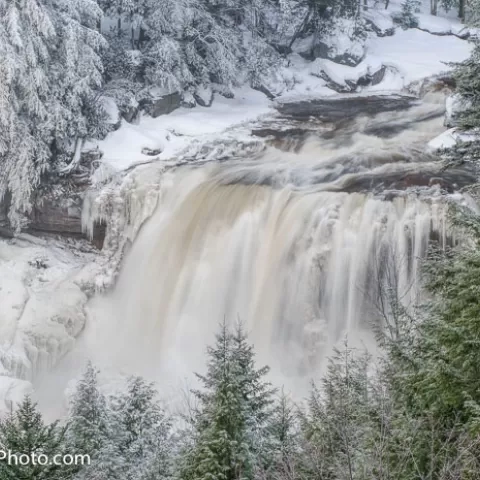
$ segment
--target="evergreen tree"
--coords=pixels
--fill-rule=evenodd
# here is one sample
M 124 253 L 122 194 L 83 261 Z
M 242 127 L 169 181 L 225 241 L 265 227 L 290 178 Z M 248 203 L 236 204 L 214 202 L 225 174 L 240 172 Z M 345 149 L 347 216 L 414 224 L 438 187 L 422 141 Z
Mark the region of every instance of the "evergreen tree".
M 457 65 L 455 70 L 456 86 L 457 92 L 463 97 L 466 102 L 467 106 L 464 111 L 458 112 L 461 126 L 467 129 L 480 127 L 480 41 L 475 35 L 471 40 L 473 43 L 473 49 L 469 58 Z M 477 0 L 469 1 L 468 24 L 474 28 L 480 27 L 480 2 Z
M 184 456 L 180 477 L 186 480 L 220 479 L 225 480 L 253 479 L 257 463 L 262 463 L 264 439 L 267 434 L 267 421 L 273 393 L 269 385 L 262 379 L 268 370 L 255 368 L 253 348 L 246 342 L 246 337 L 241 326 L 233 335 L 224 323 L 220 332 L 216 337 L 216 345 L 208 349 L 209 360 L 206 375 L 197 375 L 205 388 L 195 392 L 199 405 L 194 420 L 195 445 L 193 449 Z
M 6 460 L 0 461 L 0 479 L 5 480 L 64 480 L 69 477 L 71 467 L 64 465 L 55 465 L 55 461 L 49 462 L 57 455 L 62 455 L 68 453 L 64 437 L 64 430 L 55 423 L 47 426 L 33 401 L 27 396 L 17 409 L 4 419 L 0 421 L 0 446 L 2 451 L 17 455 L 17 459 L 9 462 Z M 30 460 L 25 462 L 22 456 Z
M 405 0 L 402 4 L 402 8 L 401 13 L 398 19 L 400 24 L 404 29 L 413 28 L 418 27 L 418 19 L 416 13 L 420 12 L 421 3 L 420 0 Z
M 98 131 L 97 126 L 88 122 L 101 121 L 101 116 L 85 113 L 102 81 L 102 66 L 98 53 L 103 44 L 103 38 L 96 30 L 96 23 L 101 13 L 94 0 L 81 0 L 73 2 L 65 0 L 51 0 L 47 1 L 29 0 L 13 1 L 0 0 L 0 8 L 2 55 L 0 102 L 7 108 L 0 115 L 0 199 L 9 193 L 11 197 L 10 218 L 12 225 L 19 229 L 26 223 L 23 213 L 30 211 L 32 193 L 39 184 L 43 174 L 50 170 L 60 154 L 72 155 L 75 150 L 79 153 L 79 139 Z M 77 165 L 80 155 L 76 156 L 72 167 Z
M 98 388 L 97 373 L 91 362 L 88 362 L 86 369 L 82 377 L 76 386 L 76 390 L 71 403 L 71 407 L 69 415 L 68 436 L 71 443 L 77 451 L 88 454 L 93 455 L 100 450 L 105 440 L 107 424 L 107 410 L 105 398 Z
M 170 422 L 156 398 L 158 394 L 153 385 L 146 382 L 140 377 L 132 377 L 128 380 L 127 391 L 116 398 L 112 427 L 112 433 L 115 435 L 119 453 L 128 465 L 127 477 L 137 480 L 163 480 L 171 477 L 174 448 Z

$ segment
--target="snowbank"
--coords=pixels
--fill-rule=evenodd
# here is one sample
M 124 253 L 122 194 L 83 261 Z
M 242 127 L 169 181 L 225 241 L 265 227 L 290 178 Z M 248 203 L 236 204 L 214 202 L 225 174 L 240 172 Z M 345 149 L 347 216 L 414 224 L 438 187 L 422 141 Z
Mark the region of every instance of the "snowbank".
M 248 88 L 237 89 L 235 99 L 227 99 L 218 95 L 210 108 L 199 107 L 193 109 L 183 108 L 178 109 L 170 114 L 154 118 L 143 115 L 137 125 L 123 121 L 120 129 L 109 134 L 105 140 L 86 145 L 84 149 L 89 150 L 98 146 L 104 154 L 103 161 L 116 170 L 123 170 L 136 163 L 140 163 L 153 158 L 141 151 L 146 149 L 162 151 L 158 159 L 168 159 L 175 155 L 188 145 L 194 139 L 202 138 L 207 135 L 219 134 L 231 126 L 255 119 L 262 115 L 270 112 L 270 102 L 264 94 Z
M 453 147 L 460 142 L 464 142 L 466 143 L 478 140 L 478 134 L 472 133 L 461 132 L 456 129 L 458 128 L 451 128 L 433 139 L 429 142 L 427 148 L 430 152 L 434 152 L 440 150 Z
M 428 15 L 430 14 L 416 14 L 418 21 L 418 28 L 435 35 L 454 35 L 463 38 L 468 38 L 471 34 L 475 33 L 475 29 L 471 29 L 458 20 L 448 19 L 443 17 Z
M 404 87 L 416 81 L 450 70 L 448 63 L 462 61 L 470 55 L 472 46 L 469 42 L 453 36 L 436 36 L 417 29 L 403 30 L 399 29 L 393 37 L 372 37 L 367 41 L 368 52 L 366 61 L 371 56 L 380 58 L 385 66 L 391 67 L 398 71 Z

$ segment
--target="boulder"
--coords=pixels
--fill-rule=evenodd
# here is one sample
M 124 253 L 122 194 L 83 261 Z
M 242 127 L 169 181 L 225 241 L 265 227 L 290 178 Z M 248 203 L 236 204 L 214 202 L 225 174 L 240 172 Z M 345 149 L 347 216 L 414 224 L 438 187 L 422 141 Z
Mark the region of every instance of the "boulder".
M 343 19 L 335 22 L 332 28 L 332 32 L 314 40 L 312 50 L 312 58 L 329 60 L 335 63 L 352 67 L 359 65 L 365 57 L 366 51 L 365 42 L 366 38 L 352 21 Z
M 373 60 L 369 61 L 365 61 L 355 67 L 351 67 L 338 64 L 328 60 L 317 59 L 312 65 L 311 70 L 311 74 L 319 77 L 323 79 L 327 82 L 328 87 L 340 93 L 348 93 L 357 91 L 361 87 L 379 84 L 384 78 L 387 68 L 379 61 Z
M 182 96 L 177 92 L 166 94 L 159 97 L 148 96 L 140 100 L 139 104 L 141 109 L 154 118 L 171 113 L 182 105 Z
M 194 95 L 194 99 L 199 106 L 205 107 L 209 107 L 213 104 L 214 98 L 214 91 L 209 87 L 205 87 L 201 86 L 196 89 Z
M 307 60 L 314 60 L 313 46 L 314 46 L 315 39 L 313 35 L 311 35 L 305 38 L 297 38 L 294 42 L 292 46 L 292 51 L 299 55 Z
M 392 36 L 395 32 L 395 25 L 391 16 L 387 12 L 370 8 L 366 11 L 362 11 L 362 16 L 364 19 L 368 29 L 373 32 L 380 37 Z

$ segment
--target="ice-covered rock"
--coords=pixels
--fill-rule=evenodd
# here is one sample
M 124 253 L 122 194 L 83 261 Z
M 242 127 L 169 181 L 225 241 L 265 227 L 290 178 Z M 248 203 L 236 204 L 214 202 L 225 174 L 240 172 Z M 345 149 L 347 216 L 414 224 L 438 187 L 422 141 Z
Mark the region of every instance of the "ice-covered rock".
M 194 98 L 197 104 L 203 107 L 210 107 L 213 103 L 214 99 L 214 95 L 213 91 L 210 87 L 198 86 L 194 94 Z
M 433 152 L 447 148 L 450 148 L 456 145 L 457 141 L 457 138 L 455 134 L 456 129 L 452 128 L 444 132 L 430 141 L 428 144 L 427 149 L 428 151 Z
M 331 33 L 324 35 L 314 41 L 312 53 L 314 58 L 325 59 L 342 65 L 351 66 L 356 66 L 365 58 L 365 37 L 360 34 L 359 26 L 353 21 L 343 19 L 335 21 Z
M 454 147 L 457 143 L 468 143 L 476 141 L 479 139 L 478 132 L 474 132 L 470 133 L 461 131 L 456 128 L 451 128 L 436 137 L 429 142 L 426 149 L 430 152 L 433 152 Z
M 338 64 L 328 60 L 318 59 L 313 62 L 311 69 L 311 74 L 319 77 L 325 80 L 330 88 L 340 93 L 344 93 L 357 91 L 360 87 L 370 85 L 376 85 L 382 81 L 386 72 L 386 68 L 379 59 L 372 57 L 353 67 Z
M 379 10 L 371 8 L 365 11 L 362 11 L 362 15 L 369 29 L 376 33 L 377 36 L 382 37 L 394 35 L 395 31 L 395 25 L 391 16 L 389 13 L 383 10 Z

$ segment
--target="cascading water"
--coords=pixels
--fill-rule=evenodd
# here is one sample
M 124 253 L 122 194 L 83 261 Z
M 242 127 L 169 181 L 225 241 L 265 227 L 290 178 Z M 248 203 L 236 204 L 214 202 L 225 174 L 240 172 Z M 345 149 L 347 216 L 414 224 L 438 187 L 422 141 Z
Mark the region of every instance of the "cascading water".
M 180 167 L 165 173 L 156 211 L 141 230 L 127 258 L 114 292 L 100 301 L 101 318 L 88 343 L 95 352 L 104 351 L 112 363 L 157 378 L 178 378 L 203 368 L 205 347 L 224 318 L 231 323 L 239 319 L 245 323 L 262 362 L 268 363 L 279 378 L 296 380 L 316 376 L 330 350 L 347 334 L 351 341 L 368 338 L 372 322 L 379 322 L 383 312 L 379 309 L 386 288 L 393 288 L 407 307 L 419 294 L 419 265 L 433 237 L 443 245 L 455 239 L 447 224 L 445 195 L 436 187 L 427 188 L 433 177 L 444 189 L 452 191 L 473 179 L 468 172 L 442 170 L 441 164 L 422 151 L 424 143 L 442 129 L 438 103 L 422 104 L 402 113 L 359 119 L 330 139 L 314 135 L 288 153 L 272 147 L 254 158 Z M 381 138 L 375 126 L 389 132 Z

